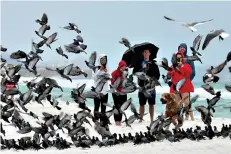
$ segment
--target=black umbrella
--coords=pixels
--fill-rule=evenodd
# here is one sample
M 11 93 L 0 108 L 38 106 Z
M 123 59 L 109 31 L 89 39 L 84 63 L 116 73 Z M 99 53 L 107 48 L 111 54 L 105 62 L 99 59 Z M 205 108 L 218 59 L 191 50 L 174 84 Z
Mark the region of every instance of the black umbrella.
M 130 68 L 134 67 L 138 65 L 142 65 L 141 64 L 144 59 L 142 52 L 147 49 L 149 49 L 150 53 L 151 53 L 150 58 L 150 60 L 152 60 L 156 58 L 158 50 L 160 49 L 153 44 L 148 42 L 143 42 L 145 43 L 137 44 L 136 44 L 132 47 L 126 51 L 125 52 L 123 55 L 122 60 L 124 60 Z

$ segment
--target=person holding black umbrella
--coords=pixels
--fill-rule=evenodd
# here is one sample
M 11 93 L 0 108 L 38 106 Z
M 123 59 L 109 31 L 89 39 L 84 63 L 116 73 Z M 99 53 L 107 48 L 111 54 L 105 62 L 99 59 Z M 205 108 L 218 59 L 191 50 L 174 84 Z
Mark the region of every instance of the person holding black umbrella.
M 143 61 L 140 63 L 141 69 L 138 67 L 134 67 L 133 72 L 133 74 L 138 71 L 145 72 L 149 77 L 153 77 L 158 80 L 159 80 L 160 76 L 160 73 L 158 65 L 156 65 L 155 61 L 152 59 L 150 59 L 150 54 L 151 56 L 150 49 L 144 49 L 142 53 L 143 55 Z M 145 97 L 145 95 L 141 92 L 138 93 L 140 108 L 139 110 L 140 112 L 141 117 L 143 118 L 145 110 L 145 105 L 148 100 L 149 106 L 150 120 L 152 123 L 154 116 L 154 107 L 156 100 L 156 93 L 155 89 L 154 89 L 151 94 L 151 97 L 149 98 Z M 147 83 L 144 81 L 138 79 L 138 85 L 141 87 L 145 86 Z M 138 69 L 140 70 L 136 70 Z

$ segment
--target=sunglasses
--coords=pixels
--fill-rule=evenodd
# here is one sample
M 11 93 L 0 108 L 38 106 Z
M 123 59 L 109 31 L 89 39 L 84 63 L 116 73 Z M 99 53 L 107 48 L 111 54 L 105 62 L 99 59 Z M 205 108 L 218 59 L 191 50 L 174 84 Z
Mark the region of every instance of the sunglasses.
M 103 61 L 106 61 L 107 59 L 104 57 L 99 60 Z

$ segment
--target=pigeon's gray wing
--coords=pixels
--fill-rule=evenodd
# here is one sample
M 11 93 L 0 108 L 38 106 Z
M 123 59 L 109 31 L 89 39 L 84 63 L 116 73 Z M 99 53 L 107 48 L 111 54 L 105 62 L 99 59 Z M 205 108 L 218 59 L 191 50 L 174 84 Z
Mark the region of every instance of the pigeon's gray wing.
M 202 38 L 202 37 L 203 36 L 199 35 L 194 39 L 193 43 L 193 47 L 197 52 L 199 49 L 200 45 Z
M 132 101 L 131 103 L 132 99 L 130 97 L 126 102 L 125 101 L 121 107 L 120 106 L 121 111 L 124 111 L 131 105 Z
M 190 103 L 192 104 L 196 102 L 199 97 L 199 95 L 195 95 L 194 97 L 190 98 Z
M 58 49 L 59 53 L 58 51 L 59 54 L 63 54 L 64 52 L 62 48 L 61 49 L 61 45 Z
M 45 67 L 47 70 L 52 71 L 56 71 L 56 69 L 48 68 L 50 67 Z
M 82 94 L 86 86 L 86 84 L 84 84 L 77 88 L 78 91 L 80 91 L 78 92 Z
M 46 13 L 43 13 L 43 15 L 41 19 L 41 21 L 45 23 L 46 25 L 48 22 L 48 18 Z
M 42 112 L 43 116 L 46 117 L 53 117 L 53 115 L 49 113 L 45 112 Z
M 223 70 L 227 63 L 225 60 L 224 62 L 219 65 L 211 70 L 212 72 L 212 74 L 217 74 L 221 72 Z
M 93 52 L 90 57 L 89 60 L 89 64 L 94 65 L 95 65 L 96 58 L 97 54 L 96 52 Z
M 81 49 L 86 50 L 87 46 L 88 45 L 83 44 L 80 44 L 80 48 L 83 48 Z
M 27 91 L 27 92 L 23 94 L 23 98 L 22 99 L 23 101 L 27 99 L 27 97 L 28 99 L 30 95 L 31 97 L 32 91 L 33 90 L 31 90 Z
M 77 36 L 77 41 L 81 42 L 82 43 L 83 43 L 83 39 L 82 36 L 78 35 Z
M 42 35 L 45 33 L 46 29 L 46 25 L 42 25 L 39 30 L 39 34 Z
M 40 58 L 36 57 L 34 58 L 29 62 L 29 66 L 28 67 L 32 69 L 33 69 L 35 65 L 36 65 L 39 60 L 39 59 Z
M 33 141 L 34 140 L 36 144 L 40 144 L 40 137 L 39 133 L 35 133 L 33 137 Z
M 102 90 L 106 82 L 107 81 L 102 80 L 99 82 L 98 83 L 95 88 L 95 91 L 98 93 L 100 93 Z
M 74 64 L 71 64 L 67 66 L 64 68 L 64 73 L 62 73 L 66 75 L 69 74 Z
M 77 28 L 79 27 L 74 23 L 68 23 L 71 25 L 76 27 Z
M 50 44 L 54 41 L 57 36 L 57 32 L 54 33 L 48 37 L 47 42 L 46 40 L 46 44 Z
M 202 49 L 203 50 L 207 47 L 211 40 L 220 35 L 222 33 L 218 30 L 217 30 L 212 33 L 207 34 L 206 38 L 205 39 L 203 44 Z
M 130 107 L 131 105 L 131 110 L 133 113 L 137 113 L 137 111 L 133 103 L 131 103 Z
M 167 58 L 163 57 L 165 58 L 162 58 L 162 62 L 168 66 L 168 62 Z

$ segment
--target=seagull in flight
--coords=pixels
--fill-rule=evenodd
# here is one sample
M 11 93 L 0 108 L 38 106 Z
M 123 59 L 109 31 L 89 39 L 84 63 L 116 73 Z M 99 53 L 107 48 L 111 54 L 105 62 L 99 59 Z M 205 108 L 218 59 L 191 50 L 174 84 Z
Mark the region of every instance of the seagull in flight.
M 170 21 L 173 21 L 181 23 L 182 25 L 183 26 L 187 28 L 188 28 L 193 32 L 197 31 L 198 30 L 194 27 L 196 26 L 204 24 L 207 22 L 214 20 L 213 19 L 202 21 L 190 23 L 188 23 L 181 21 L 175 20 L 166 16 L 164 16 L 164 18 Z

